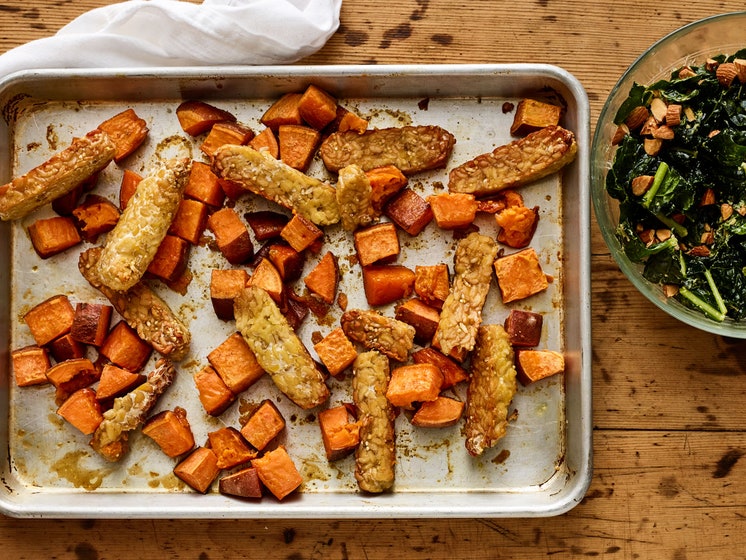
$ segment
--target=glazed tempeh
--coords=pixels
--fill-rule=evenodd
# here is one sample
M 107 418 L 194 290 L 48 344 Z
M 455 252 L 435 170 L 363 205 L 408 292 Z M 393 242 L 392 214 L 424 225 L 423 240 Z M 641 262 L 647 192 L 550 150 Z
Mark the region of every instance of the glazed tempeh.
M 94 433 L 90 445 L 106 459 L 111 462 L 119 461 L 128 450 L 129 433 L 139 427 L 145 420 L 147 415 L 162 394 L 174 381 L 176 372 L 170 361 L 162 358 L 156 363 L 155 368 L 148 376 L 147 381 L 123 396 L 114 400 L 113 407 L 105 412 L 103 420 Z
M 483 325 L 478 329 L 476 345 L 470 368 L 470 380 L 467 392 L 466 419 L 464 430 L 466 448 L 472 456 L 479 456 L 487 449 L 493 447 L 506 433 L 509 406 L 516 392 L 516 371 L 514 366 L 513 351 L 508 335 L 501 325 Z
M 330 171 L 337 172 L 347 165 L 356 164 L 366 171 L 378 167 L 394 164 L 404 175 L 411 175 L 418 172 L 445 167 L 455 145 L 455 136 L 439 126 L 406 126 L 367 130 L 361 134 L 355 131 L 335 132 L 322 142 L 319 152 L 325 165 Z
M 497 243 L 490 237 L 474 232 L 459 242 L 454 259 L 455 275 L 448 295 L 443 305 L 437 329 L 434 337 L 445 355 L 449 355 L 454 349 L 459 356 L 473 349 L 478 328 L 482 320 L 482 309 L 490 287 L 493 266 L 498 250 Z
M 143 276 L 167 233 L 181 201 L 191 165 L 189 159 L 169 161 L 139 183 L 136 190 L 114 228 L 108 235 L 105 245 L 98 261 L 98 276 L 102 284 L 116 291 L 125 291 L 134 286 Z
M 243 188 L 278 204 L 306 218 L 320 226 L 336 224 L 340 218 L 335 188 L 328 184 L 305 174 L 272 157 L 268 152 L 247 146 L 231 145 L 224 145 L 217 150 L 213 157 L 213 168 L 219 177 L 234 182 Z
M 357 227 L 370 225 L 376 219 L 376 213 L 373 207 L 371 196 L 372 191 L 370 182 L 364 171 L 358 166 L 353 164 L 342 168 L 339 172 L 336 193 L 340 211 L 342 227 L 347 231 L 354 231 Z
M 533 182 L 558 171 L 574 159 L 577 152 L 577 144 L 574 134 L 570 131 L 558 126 L 549 126 L 510 143 L 499 147 L 489 153 L 483 154 L 451 170 L 449 177 L 449 191 L 472 194 L 478 197 L 491 195 L 507 188 L 513 188 Z
M 367 348 L 377 350 L 389 357 L 398 361 L 406 361 L 408 355 L 414 344 L 415 328 L 397 319 L 386 317 L 374 310 L 355 310 L 345 311 L 340 320 L 342 329 L 349 338 L 362 344 Z
M 327 400 L 329 392 L 322 375 L 309 353 L 275 303 L 265 291 L 255 286 L 250 286 L 242 291 L 235 299 L 234 310 L 237 328 L 252 351 L 261 367 L 269 374 L 277 388 L 301 408 L 308 409 L 318 406 Z
M 125 292 L 115 291 L 103 285 L 98 277 L 96 264 L 103 249 L 96 247 L 83 252 L 79 259 L 79 269 L 84 278 L 95 288 L 108 298 L 116 310 L 133 329 L 158 352 L 171 360 L 178 361 L 185 357 L 190 347 L 191 335 L 185 324 L 177 318 L 168 305 L 145 284 L 141 281 Z
M 115 146 L 107 134 L 96 128 L 81 138 L 74 138 L 69 147 L 53 156 L 47 161 L 0 187 L 0 219 L 5 220 L 20 219 L 38 208 L 71 191 L 107 166 L 114 157 L 116 150 Z
M 378 494 L 391 488 L 395 478 L 395 440 L 394 425 L 395 415 L 386 395 L 390 375 L 388 359 L 377 351 L 369 351 L 358 355 L 353 365 L 353 378 L 352 383 L 353 401 L 358 411 L 358 420 L 360 424 L 360 442 L 355 453 L 355 477 L 361 490 Z

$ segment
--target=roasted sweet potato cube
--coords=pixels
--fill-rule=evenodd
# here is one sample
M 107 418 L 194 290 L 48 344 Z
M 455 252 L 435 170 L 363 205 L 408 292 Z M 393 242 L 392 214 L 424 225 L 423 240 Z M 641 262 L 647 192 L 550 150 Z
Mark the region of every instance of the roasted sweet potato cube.
M 281 125 L 278 130 L 278 137 L 280 160 L 287 165 L 295 169 L 305 172 L 310 165 L 321 141 L 321 135 L 317 130 L 301 125 Z
M 301 97 L 298 103 L 298 108 L 301 118 L 309 125 L 317 130 L 321 130 L 335 118 L 337 114 L 337 102 L 336 98 L 317 86 L 310 84 Z
M 48 379 L 45 372 L 50 368 L 51 364 L 47 349 L 34 345 L 30 345 L 11 352 L 11 357 L 16 386 L 23 387 L 48 383 Z
M 562 111 L 562 107 L 534 99 L 527 98 L 521 100 L 517 106 L 513 122 L 510 129 L 511 135 L 525 135 L 540 128 L 557 125 L 559 122 Z
M 81 198 L 85 191 L 83 185 L 78 185 L 69 192 L 53 200 L 51 204 L 52 210 L 61 216 L 72 216 L 72 212 L 78 205 Z
M 212 416 L 217 416 L 223 413 L 235 400 L 236 396 L 229 388 L 213 368 L 209 366 L 206 366 L 194 375 L 195 384 L 197 388 L 200 402 L 207 413 Z
M 312 245 L 314 241 L 321 239 L 323 236 L 323 231 L 312 222 L 303 216 L 296 214 L 290 220 L 281 231 L 281 237 L 287 241 L 289 245 L 297 251 L 300 252 Z
M 135 192 L 138 185 L 142 179 L 142 176 L 135 172 L 130 170 L 124 170 L 120 186 L 119 199 L 119 207 L 122 211 L 126 208 L 127 204 Z
M 118 163 L 135 151 L 146 140 L 148 133 L 148 129 L 147 122 L 136 114 L 134 110 L 130 108 L 125 110 L 101 123 L 98 128 L 106 132 L 109 137 L 115 145 L 116 149 L 114 160 Z
M 207 131 L 215 124 L 221 122 L 228 122 L 235 121 L 236 117 L 231 113 L 225 110 L 216 107 L 202 101 L 189 100 L 182 103 L 177 107 L 176 114 L 182 129 L 188 134 L 192 136 L 196 136 Z
M 541 337 L 543 322 L 543 316 L 538 313 L 522 310 L 512 309 L 509 314 L 504 323 L 504 327 L 510 339 L 511 344 L 515 347 L 534 347 L 539 344 Z
M 331 376 L 337 377 L 347 368 L 352 364 L 357 356 L 357 352 L 353 344 L 345 334 L 341 327 L 337 327 L 319 342 L 313 346 L 319 358 Z
M 412 417 L 411 422 L 414 426 L 426 428 L 439 428 L 452 426 L 456 424 L 462 416 L 465 405 L 465 403 L 448 397 L 439 396 L 438 398 L 432 401 L 423 402 Z
M 160 279 L 166 282 L 175 282 L 185 271 L 187 267 L 189 251 L 189 245 L 188 241 L 173 235 L 167 234 L 162 241 L 153 259 L 147 268 L 147 272 Z
M 268 250 L 267 257 L 274 265 L 284 282 L 290 282 L 299 278 L 302 273 L 305 261 L 305 255 L 286 245 L 278 243 L 270 246 Z
M 356 230 L 353 235 L 354 243 L 360 265 L 364 267 L 375 263 L 384 262 L 388 262 L 395 259 L 401 250 L 395 225 L 391 221 Z
M 214 124 L 200 147 L 201 151 L 211 158 L 216 150 L 220 147 L 227 144 L 244 145 L 248 143 L 255 135 L 253 131 L 247 126 L 236 122 L 223 122 Z
M 263 496 L 262 485 L 257 470 L 253 467 L 249 467 L 234 473 L 221 477 L 219 481 L 219 491 L 221 494 L 244 498 L 260 498 Z
M 298 125 L 302 124 L 302 119 L 298 107 L 302 94 L 293 92 L 284 95 L 272 104 L 263 115 L 260 120 L 262 124 L 276 132 L 281 125 Z
M 211 301 L 217 317 L 223 320 L 230 320 L 234 319 L 234 301 L 236 296 L 246 287 L 249 280 L 249 275 L 245 269 L 213 269 L 211 272 L 210 293 Z
M 474 222 L 477 210 L 477 202 L 474 195 L 465 193 L 439 193 L 428 197 L 427 201 L 429 202 L 434 218 L 439 228 L 449 230 L 465 228 Z
M 83 303 L 76 304 L 74 317 L 71 329 L 71 336 L 76 340 L 82 343 L 92 345 L 98 347 L 102 345 L 108 333 L 113 312 L 113 306 L 96 303 Z
M 257 150 L 265 150 L 277 160 L 279 157 L 279 145 L 276 137 L 273 131 L 269 128 L 265 128 L 247 144 Z
M 82 358 L 86 356 L 86 345 L 73 338 L 72 333 L 67 333 L 50 342 L 47 346 L 51 354 L 55 361 L 60 362 L 73 359 Z
M 540 266 L 538 256 L 533 248 L 528 248 L 497 259 L 494 263 L 494 267 L 502 297 L 503 304 L 526 298 L 547 289 L 548 281 Z
M 443 375 L 443 382 L 441 388 L 443 390 L 447 389 L 460 382 L 467 380 L 469 376 L 467 371 L 453 359 L 432 347 L 427 347 L 418 350 L 412 353 L 412 358 L 415 363 L 429 363 L 438 367 Z
M 220 470 L 217 465 L 217 458 L 215 454 L 211 449 L 204 447 L 198 447 L 176 466 L 173 471 L 176 476 L 192 488 L 201 493 L 206 493 L 212 483 L 217 477 Z
M 521 349 L 516 352 L 515 360 L 517 376 L 518 380 L 524 385 L 528 385 L 550 376 L 564 372 L 565 366 L 564 356 L 559 352 L 548 350 L 537 350 Z
M 412 294 L 415 276 L 413 271 L 402 265 L 372 265 L 363 268 L 363 286 L 368 304 L 372 306 L 381 306 L 405 298 Z
M 441 309 L 449 293 L 450 289 L 449 271 L 447 265 L 442 263 L 435 265 L 417 265 L 415 268 L 415 276 L 414 291 L 421 300 L 428 305 L 437 309 Z
M 142 374 L 128 371 L 113 364 L 105 364 L 102 368 L 97 390 L 97 397 L 99 401 L 106 401 L 122 395 L 126 393 L 145 382 L 146 376 Z
M 195 442 L 190 424 L 187 418 L 186 410 L 177 406 L 173 411 L 167 410 L 161 412 L 148 419 L 142 428 L 142 433 L 152 439 L 168 457 L 177 457 L 194 449 Z
M 240 334 L 236 332 L 231 335 L 222 343 L 208 354 L 207 358 L 211 365 L 232 392 L 238 394 L 247 389 L 263 375 L 264 371 L 258 363 L 254 354 Z
M 277 212 L 265 210 L 246 213 L 244 217 L 252 230 L 257 241 L 265 241 L 280 236 L 283 229 L 288 223 L 290 219 L 287 215 Z
M 315 294 L 324 302 L 331 305 L 335 299 L 340 277 L 338 262 L 336 257 L 332 252 L 327 252 L 319 261 L 315 267 L 309 272 L 304 279 L 304 283 L 311 293 Z
M 463 363 L 469 355 L 469 351 L 467 351 L 465 347 L 461 346 L 462 347 L 454 347 L 451 351 L 448 356 L 453 359 L 460 363 Z M 442 349 L 438 337 L 434 337 L 431 343 L 431 348 L 432 348 L 442 353 Z
M 309 312 L 309 305 L 304 301 L 297 300 L 291 296 L 287 298 L 286 304 L 286 308 L 282 310 L 283 314 L 293 330 L 297 330 L 301 325 Z M 292 291 L 288 291 L 289 295 L 293 292 Z
M 282 278 L 279 272 L 271 261 L 263 258 L 254 270 L 254 272 L 249 280 L 248 285 L 259 287 L 266 291 L 277 304 L 281 303 L 284 297 L 284 286 Z
M 371 187 L 371 203 L 375 211 L 380 214 L 388 200 L 404 188 L 408 181 L 407 177 L 396 167 L 392 165 L 388 165 L 371 169 L 365 172 Z
M 397 306 L 395 313 L 395 318 L 401 321 L 411 325 L 415 328 L 415 341 L 423 345 L 429 343 L 432 339 L 437 329 L 440 316 L 439 312 L 436 308 L 429 306 L 417 298 L 413 298 Z
M 438 367 L 429 363 L 421 363 L 402 366 L 393 369 L 386 393 L 386 397 L 392 405 L 407 409 L 413 408 L 414 403 L 418 403 L 435 400 L 439 395 L 443 381 L 443 375 Z
M 103 415 L 94 390 L 89 388 L 82 388 L 69 395 L 59 407 L 56 413 L 59 415 L 84 434 L 89 435 L 96 430 L 103 420 Z
M 39 219 L 28 226 L 28 232 L 33 246 L 36 252 L 43 260 L 62 252 L 80 243 L 82 239 L 78 231 L 72 218 L 63 216 L 58 216 L 50 218 Z
M 233 208 L 225 207 L 213 213 L 208 219 L 208 226 L 213 233 L 220 251 L 231 264 L 240 264 L 248 260 L 253 256 L 254 248 L 247 228 Z
M 232 427 L 223 427 L 221 429 L 208 433 L 208 438 L 210 447 L 216 455 L 218 459 L 218 467 L 221 469 L 227 469 L 248 462 L 257 456 L 257 452 L 251 449 L 242 436 L 239 431 Z
M 319 412 L 318 416 L 321 433 L 326 455 L 328 461 L 334 461 L 342 458 L 353 452 L 360 442 L 359 428 L 359 424 L 350 418 L 350 414 L 346 405 L 340 405 L 335 407 Z
M 184 190 L 184 196 L 198 200 L 214 208 L 219 208 L 223 205 L 225 198 L 225 193 L 219 182 L 217 175 L 212 170 L 210 166 L 204 162 L 194 161 L 192 164 L 188 180 Z
M 99 378 L 100 374 L 96 369 L 91 361 L 86 358 L 80 358 L 57 363 L 46 372 L 47 377 L 50 382 L 56 389 L 55 398 L 55 402 L 59 404 L 63 403 L 71 394 L 78 390 L 89 386 L 96 382 Z
M 289 455 L 284 447 L 281 446 L 271 451 L 267 452 L 262 456 L 256 459 L 252 460 L 252 466 L 257 469 L 257 473 L 264 486 L 280 501 L 299 487 L 304 480 L 298 471 Z
M 368 121 L 351 111 L 345 108 L 342 108 L 341 115 L 338 109 L 338 121 L 336 129 L 340 132 L 343 132 L 352 130 L 362 134 L 368 127 Z
M 426 200 L 410 188 L 404 188 L 391 198 L 388 203 L 384 206 L 384 214 L 396 224 L 410 235 L 415 236 L 419 234 L 430 222 L 433 218 L 432 210 Z
M 142 369 L 152 353 L 152 349 L 149 344 L 139 337 L 136 331 L 123 321 L 119 321 L 111 330 L 109 334 L 99 349 L 99 354 L 107 358 L 113 363 L 123 368 L 133 372 L 138 372 Z
M 24 315 L 24 319 L 37 345 L 44 346 L 59 336 L 70 332 L 75 315 L 75 311 L 67 296 L 63 295 L 55 295 L 36 305 Z
M 264 449 L 272 440 L 280 434 L 285 427 L 285 421 L 282 415 L 272 401 L 265 399 L 249 417 L 245 424 L 241 427 L 241 435 L 256 449 L 260 451 Z
M 194 245 L 198 245 L 207 223 L 208 215 L 208 206 L 204 203 L 200 201 L 191 199 L 183 199 L 179 206 L 169 229 L 169 233 L 185 240 Z
M 112 230 L 118 221 L 120 216 L 120 211 L 115 205 L 108 200 L 100 196 L 94 195 L 88 195 L 82 204 L 76 207 L 72 212 L 76 225 L 84 239 L 90 241 L 94 241 L 102 234 Z

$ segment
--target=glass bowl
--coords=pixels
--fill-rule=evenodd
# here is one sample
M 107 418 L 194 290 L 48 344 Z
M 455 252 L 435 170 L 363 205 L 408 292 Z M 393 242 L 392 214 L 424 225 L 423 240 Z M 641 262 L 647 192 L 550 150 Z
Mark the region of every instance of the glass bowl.
M 613 121 L 620 106 L 628 96 L 631 88 L 635 83 L 649 85 L 660 79 L 669 78 L 673 70 L 689 64 L 700 65 L 708 58 L 720 54 L 731 54 L 746 47 L 746 11 L 718 15 L 697 21 L 678 29 L 655 43 L 636 60 L 622 76 L 612 90 L 599 116 L 592 143 L 591 158 L 591 194 L 597 222 L 604 239 L 619 267 L 637 289 L 652 302 L 667 313 L 687 324 L 705 331 L 734 338 L 746 338 L 746 321 L 736 322 L 729 318 L 720 323 L 672 298 L 665 297 L 660 285 L 649 282 L 642 276 L 642 266 L 629 260 L 615 234 L 619 216 L 618 202 L 607 194 L 605 183 L 606 175 L 612 164 L 615 150 L 610 141 L 617 128 Z

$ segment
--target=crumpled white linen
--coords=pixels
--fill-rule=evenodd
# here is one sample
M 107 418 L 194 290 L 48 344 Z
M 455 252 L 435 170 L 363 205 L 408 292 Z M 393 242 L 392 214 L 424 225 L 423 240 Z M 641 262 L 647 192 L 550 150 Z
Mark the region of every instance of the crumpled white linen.
M 205 0 L 200 4 L 171 0 L 130 0 L 95 9 L 83 14 L 61 29 L 56 35 L 27 43 L 0 55 L 0 78 L 17 71 L 36 69 L 90 68 L 128 68 L 160 66 L 199 66 L 279 64 L 295 62 L 319 50 L 338 28 L 342 0 Z

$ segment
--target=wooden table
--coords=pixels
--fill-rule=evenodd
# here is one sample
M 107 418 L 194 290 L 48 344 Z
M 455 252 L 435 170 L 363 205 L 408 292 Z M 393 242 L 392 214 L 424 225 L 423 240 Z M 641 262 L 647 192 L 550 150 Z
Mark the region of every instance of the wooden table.
M 567 514 L 549 519 L 506 519 L 244 521 L 98 520 L 29 520 L 0 517 L 0 557 L 19 559 L 201 558 L 374 559 L 413 558 L 518 559 L 591 557 L 690 560 L 697 558 L 728 559 L 746 557 L 746 535 L 741 524 L 746 514 L 746 440 L 746 362 L 742 358 L 746 343 L 707 334 L 675 322 L 638 294 L 618 270 L 594 223 L 592 235 L 593 331 L 594 478 L 585 500 Z M 305 61 L 312 64 L 457 63 L 543 62 L 563 66 L 580 80 L 589 94 L 593 126 L 608 92 L 622 72 L 651 43 L 680 26 L 709 15 L 743 9 L 743 2 L 704 0 L 695 3 L 666 0 L 646 4 L 635 0 L 538 0 L 524 3 L 487 0 L 344 0 L 340 30 L 320 52 Z M 0 51 L 50 34 L 85 10 L 110 3 L 105 0 L 5 0 L 0 3 Z

